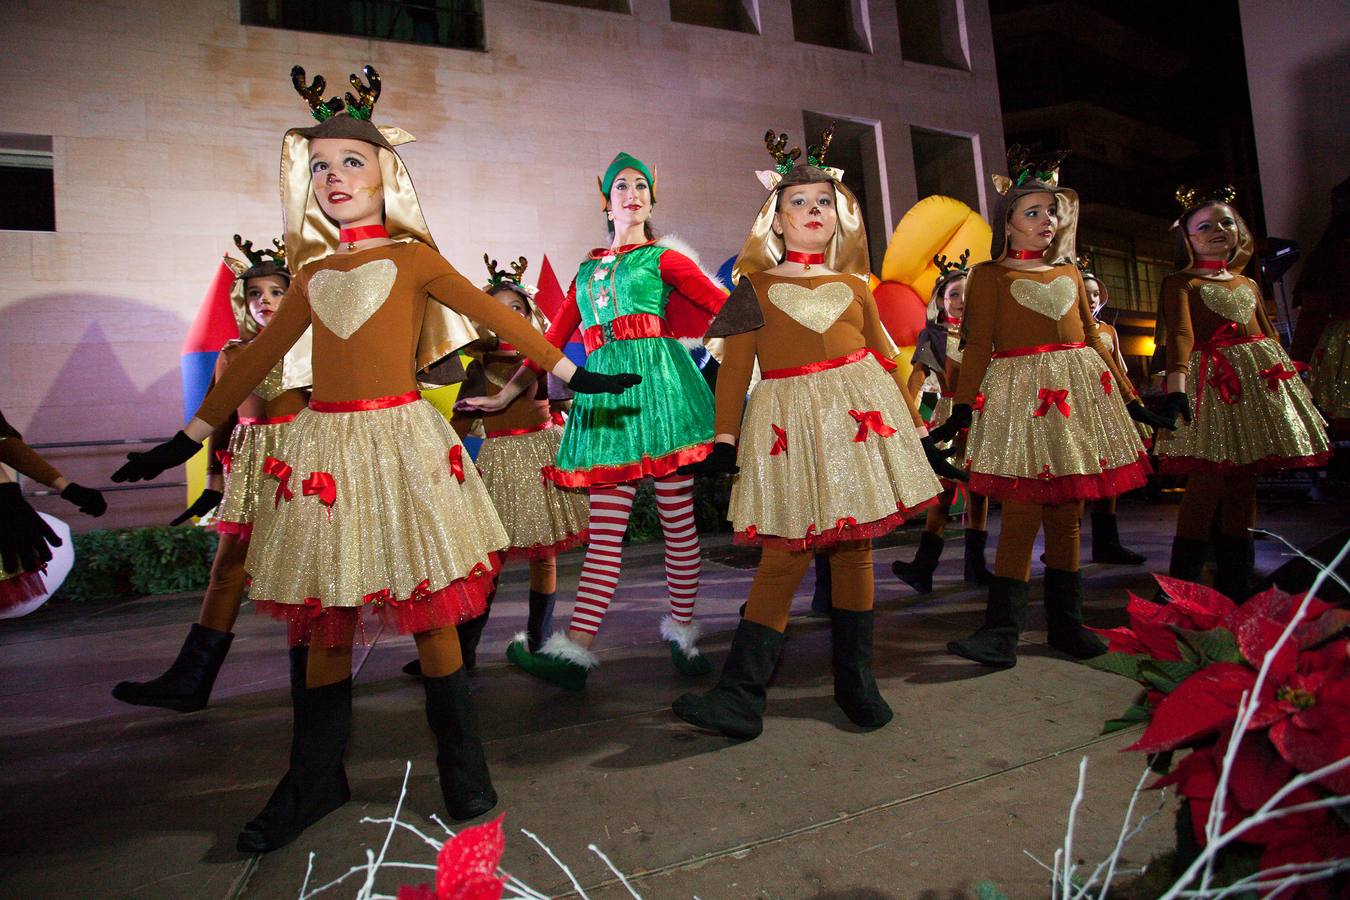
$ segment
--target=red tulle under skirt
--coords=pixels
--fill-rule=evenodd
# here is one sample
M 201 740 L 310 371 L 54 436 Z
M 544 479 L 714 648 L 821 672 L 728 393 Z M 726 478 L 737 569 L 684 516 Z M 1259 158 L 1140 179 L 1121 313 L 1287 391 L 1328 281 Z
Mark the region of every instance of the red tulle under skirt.
M 790 552 L 820 552 L 841 543 L 875 539 L 893 531 L 917 513 L 925 511 L 939 502 L 939 496 L 934 496 L 912 507 L 904 508 L 884 518 L 866 523 L 840 525 L 799 538 L 787 538 L 759 533 L 750 529 L 736 532 L 733 537 L 734 544 L 746 546 L 758 546 Z
M 1114 497 L 1143 486 L 1152 468 L 1145 453 L 1140 453 L 1135 462 L 1099 473 L 1057 476 L 1046 478 L 1006 477 L 972 471 L 969 486 L 970 491 L 997 501 L 1011 501 L 1049 505 Z
M 46 594 L 45 583 L 40 572 L 25 572 L 0 580 L 0 610 L 6 610 Z
M 1160 469 L 1164 474 L 1181 476 L 1199 473 L 1227 475 L 1242 474 L 1258 474 L 1296 469 L 1317 468 L 1327 465 L 1333 453 L 1328 451 L 1299 457 L 1287 457 L 1273 456 L 1245 464 L 1239 464 L 1228 461 L 1218 462 L 1196 457 L 1182 457 L 1164 456 L 1159 458 Z
M 219 535 L 230 534 L 236 536 L 241 543 L 246 543 L 250 540 L 254 527 L 252 522 L 234 522 L 217 520 L 213 526 Z
M 506 560 L 532 560 L 550 558 L 577 547 L 588 541 L 589 530 L 582 530 L 551 544 L 526 547 L 508 547 L 503 552 Z

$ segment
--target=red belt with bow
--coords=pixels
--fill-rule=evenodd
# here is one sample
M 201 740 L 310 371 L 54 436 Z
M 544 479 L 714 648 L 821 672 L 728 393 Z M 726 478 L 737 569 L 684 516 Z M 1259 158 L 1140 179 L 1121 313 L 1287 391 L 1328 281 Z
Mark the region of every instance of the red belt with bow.
M 1015 357 L 1082 348 L 1087 345 L 1083 342 L 1065 342 L 1063 343 L 1050 343 L 1032 346 L 997 351 L 992 353 L 990 358 L 997 359 Z
M 589 327 L 582 333 L 583 345 L 589 354 L 605 344 L 615 341 L 668 337 L 674 336 L 666 321 L 658 315 L 643 313 L 619 316 L 609 322 Z
M 295 419 L 295 414 L 271 417 L 246 417 L 242 416 L 238 417 L 238 424 L 245 426 L 270 425 L 283 424 L 289 423 Z
M 1292 362 L 1293 369 L 1286 369 L 1282 363 L 1277 363 L 1276 365 L 1260 371 L 1259 376 L 1265 380 L 1270 391 L 1277 390 L 1280 382 L 1296 378 L 1300 373 L 1308 370 L 1308 365 L 1301 362 Z
M 777 379 L 817 373 L 858 362 L 870 356 L 875 358 L 886 372 L 894 371 L 897 365 L 870 348 L 864 347 L 841 357 L 809 363 L 803 365 L 762 371 L 761 379 Z
M 1230 405 L 1237 402 L 1241 395 L 1241 383 L 1237 372 L 1232 364 L 1219 350 L 1223 348 L 1264 340 L 1264 335 L 1243 335 L 1238 333 L 1238 325 L 1234 322 L 1229 322 L 1215 331 L 1208 340 L 1197 344 L 1196 349 L 1200 352 L 1199 369 L 1196 388 L 1196 409 L 1200 408 L 1207 383 L 1216 390 L 1221 401 Z

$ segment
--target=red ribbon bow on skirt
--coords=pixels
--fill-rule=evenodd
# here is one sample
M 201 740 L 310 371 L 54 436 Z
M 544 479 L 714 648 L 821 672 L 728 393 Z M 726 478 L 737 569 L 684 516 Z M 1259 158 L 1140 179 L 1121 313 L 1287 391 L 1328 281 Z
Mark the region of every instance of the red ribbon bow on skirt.
M 1274 366 L 1260 371 L 1258 376 L 1265 379 L 1269 390 L 1274 391 L 1278 389 L 1279 383 L 1297 377 L 1300 372 L 1309 369 L 1306 364 L 1299 362 L 1293 362 L 1294 369 L 1286 369 L 1282 363 L 1278 363 Z
M 268 455 L 263 462 L 262 471 L 264 476 L 276 478 L 279 482 L 274 499 L 274 507 L 278 506 L 282 499 L 289 501 L 293 498 L 293 492 L 289 485 L 289 479 L 292 473 L 292 467 L 281 460 Z
M 1231 406 L 1241 398 L 1241 383 L 1234 365 L 1220 352 L 1221 348 L 1233 346 L 1261 338 L 1239 335 L 1237 322 L 1230 322 L 1215 331 L 1211 338 L 1199 345 L 1200 355 L 1196 392 L 1196 409 L 1200 408 L 1206 384 L 1215 389 L 1221 401 Z
M 781 453 L 786 453 L 788 449 L 787 432 L 783 428 L 771 423 L 771 428 L 775 438 L 774 442 L 770 451 L 770 456 L 778 455 Z
M 879 411 L 875 410 L 867 411 L 849 410 L 849 415 L 855 419 L 859 424 L 858 430 L 853 439 L 854 442 L 865 442 L 870 433 L 875 433 L 883 437 L 888 437 L 896 433 L 896 429 L 885 424 Z
M 326 506 L 329 520 L 331 522 L 331 509 L 335 502 L 337 490 L 334 478 L 330 473 L 322 471 L 313 472 L 302 483 L 302 495 L 307 496 L 318 495 L 320 502 Z
M 1038 398 L 1041 402 L 1037 410 L 1033 413 L 1033 417 L 1044 417 L 1052 407 L 1057 409 L 1066 418 L 1070 416 L 1071 410 L 1067 400 L 1069 389 L 1058 389 L 1040 388 L 1038 394 Z
M 450 470 L 459 483 L 463 483 L 465 479 L 463 460 L 463 449 L 462 445 L 456 445 L 449 450 L 448 455 Z
M 1103 370 L 1100 375 L 1100 382 L 1106 395 L 1111 395 L 1113 388 L 1112 376 L 1109 370 Z
M 232 467 L 232 453 L 227 450 L 217 450 L 215 456 L 220 463 L 224 474 L 230 474 Z

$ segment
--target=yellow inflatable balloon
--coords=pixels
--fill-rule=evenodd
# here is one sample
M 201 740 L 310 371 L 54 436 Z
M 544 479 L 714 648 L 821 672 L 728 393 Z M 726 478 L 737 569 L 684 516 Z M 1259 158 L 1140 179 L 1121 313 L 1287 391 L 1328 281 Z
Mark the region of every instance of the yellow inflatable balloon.
M 988 260 L 992 233 L 987 223 L 964 202 L 941 195 L 932 195 L 919 201 L 906 213 L 897 226 L 887 249 L 881 270 L 881 281 L 906 284 L 927 302 L 939 273 L 931 260 L 937 253 L 956 259 L 965 250 L 970 249 L 969 265 Z

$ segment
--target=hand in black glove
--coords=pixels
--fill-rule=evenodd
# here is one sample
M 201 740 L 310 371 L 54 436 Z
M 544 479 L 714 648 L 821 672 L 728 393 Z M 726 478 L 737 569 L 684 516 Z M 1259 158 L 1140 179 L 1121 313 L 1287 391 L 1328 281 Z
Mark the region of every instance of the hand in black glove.
M 973 419 L 973 410 L 970 404 L 955 404 L 950 416 L 944 423 L 929 432 L 935 443 L 942 443 L 952 440 L 962 429 L 970 427 Z
M 1173 430 L 1177 427 L 1175 418 L 1166 418 L 1151 411 L 1139 400 L 1135 399 L 1126 404 L 1127 411 L 1131 418 L 1135 421 L 1156 429 L 1162 429 Z
M 52 558 L 50 546 L 60 546 L 63 542 L 23 497 L 17 482 L 0 483 L 0 562 L 7 573 L 16 573 L 38 571 L 44 563 Z
M 735 474 L 739 472 L 739 468 L 736 463 L 737 457 L 737 450 L 734 444 L 719 441 L 714 443 L 712 452 L 701 461 L 681 466 L 676 470 L 681 474 Z
M 965 482 L 969 482 L 969 473 L 954 466 L 947 460 L 955 451 L 953 447 L 945 450 L 937 446 L 937 441 L 932 432 L 920 441 L 929 464 L 938 477 Z
M 1184 391 L 1169 392 L 1165 398 L 1160 414 L 1175 423 L 1178 417 L 1182 418 L 1188 425 L 1193 420 L 1188 396 Z
M 127 454 L 128 462 L 118 469 L 112 476 L 112 481 L 118 483 L 130 481 L 150 480 L 156 478 L 166 470 L 185 463 L 199 451 L 202 445 L 188 436 L 182 431 L 178 431 L 172 439 L 145 452 L 133 452 Z
M 582 366 L 578 366 L 568 384 L 573 392 L 589 394 L 606 393 L 619 394 L 642 381 L 641 376 L 630 373 L 620 373 L 613 376 L 589 371 Z
M 223 493 L 219 491 L 208 488 L 203 490 L 197 499 L 186 509 L 170 522 L 170 526 L 176 526 L 193 517 L 202 517 L 219 505 L 223 498 Z
M 82 512 L 94 517 L 98 517 L 104 514 L 107 508 L 107 503 L 102 493 L 95 489 L 88 488 L 72 482 L 67 485 L 60 493 L 61 497 L 74 505 Z

